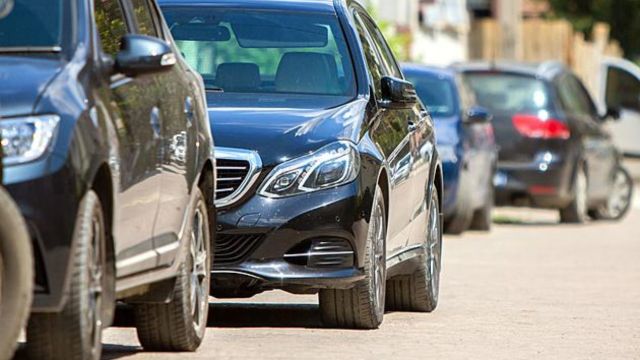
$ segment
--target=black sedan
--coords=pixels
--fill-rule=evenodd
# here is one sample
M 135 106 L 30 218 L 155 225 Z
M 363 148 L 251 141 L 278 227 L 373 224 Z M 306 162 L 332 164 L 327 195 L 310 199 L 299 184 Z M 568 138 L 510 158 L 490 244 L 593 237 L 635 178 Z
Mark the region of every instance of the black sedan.
M 440 262 L 442 178 L 441 165 L 435 148 L 434 123 L 416 97 L 414 86 L 404 80 L 395 58 L 373 20 L 356 1 L 302 0 L 288 1 L 166 0 L 160 2 L 172 33 L 187 60 L 202 74 L 206 86 L 212 129 L 216 140 L 218 225 L 212 294 L 218 297 L 248 297 L 265 290 L 280 289 L 299 294 L 318 293 L 324 322 L 329 326 L 375 328 L 381 324 L 386 303 L 389 308 L 430 311 L 437 306 Z
M 593 219 L 619 219 L 628 211 L 631 202 L 632 182 L 630 177 L 620 164 L 620 155 L 602 125 L 613 113 L 600 115 L 584 85 L 570 70 L 558 63 L 551 62 L 538 65 L 498 64 L 471 64 L 458 66 L 467 83 L 475 92 L 478 102 L 493 112 L 496 139 L 500 148 L 499 153 L 498 171 L 494 181 L 496 188 L 496 200 L 499 205 L 525 205 L 544 208 L 560 209 L 561 222 L 576 223 L 584 222 L 589 214 Z

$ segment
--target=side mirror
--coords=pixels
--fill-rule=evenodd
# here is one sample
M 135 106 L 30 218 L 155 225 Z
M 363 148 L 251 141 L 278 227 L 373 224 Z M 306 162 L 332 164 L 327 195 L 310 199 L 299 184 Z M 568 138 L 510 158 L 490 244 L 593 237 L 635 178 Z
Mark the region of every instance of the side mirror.
M 621 112 L 619 108 L 613 107 L 607 107 L 606 112 L 602 115 L 601 116 L 601 121 L 605 121 L 609 119 L 619 120 L 621 116 Z
M 412 83 L 405 80 L 387 76 L 382 78 L 381 81 L 382 99 L 381 104 L 384 107 L 394 109 L 405 109 L 410 108 L 415 105 L 418 101 L 416 90 Z
M 165 41 L 157 38 L 141 35 L 127 35 L 123 37 L 120 52 L 116 55 L 115 66 L 115 70 L 129 76 L 134 76 L 142 74 L 164 71 L 176 64 L 176 57 L 171 48 Z
M 493 115 L 486 109 L 482 107 L 478 106 L 472 106 L 467 112 L 465 118 L 465 122 L 469 124 L 482 124 L 489 123 L 493 119 Z

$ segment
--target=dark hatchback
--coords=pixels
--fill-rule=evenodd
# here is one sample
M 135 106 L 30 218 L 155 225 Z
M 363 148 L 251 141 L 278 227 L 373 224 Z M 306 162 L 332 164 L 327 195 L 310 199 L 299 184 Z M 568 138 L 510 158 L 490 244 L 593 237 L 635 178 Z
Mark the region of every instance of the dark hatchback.
M 503 205 L 521 205 L 545 208 L 559 209 L 561 222 L 584 222 L 589 214 L 596 219 L 620 218 L 628 211 L 633 187 L 631 179 L 620 163 L 620 156 L 603 126 L 610 114 L 603 116 L 599 115 L 591 97 L 582 83 L 572 72 L 559 63 L 550 62 L 537 65 L 511 64 L 475 64 L 459 65 L 458 70 L 462 72 L 466 83 L 475 92 L 478 102 L 494 114 L 494 126 L 499 149 L 498 171 L 495 178 L 497 204 Z
M 414 84 L 418 95 L 428 109 L 436 124 L 437 146 L 443 165 L 444 189 L 443 211 L 445 232 L 452 234 L 459 234 L 469 229 L 474 230 L 487 231 L 491 229 L 494 198 L 494 187 L 493 182 L 497 159 L 497 152 L 491 115 L 488 110 L 478 105 L 472 92 L 460 78 L 459 74 L 453 70 L 406 63 L 402 68 L 406 78 Z
M 26 220 L 33 244 L 36 270 L 33 310 L 27 329 L 27 349 L 33 359 L 99 359 L 102 330 L 111 324 L 116 299 L 135 305 L 136 325 L 141 343 L 148 349 L 195 350 L 205 333 L 209 282 L 209 212 L 214 213 L 214 160 L 202 79 L 180 58 L 154 1 L 146 0 L 15 0 L 12 9 L 0 21 L 0 126 L 4 156 L 4 185 L 17 203 Z
M 212 130 L 216 139 L 218 227 L 212 294 L 218 297 L 246 297 L 273 288 L 301 294 L 320 293 L 320 306 L 324 321 L 329 326 L 376 328 L 381 323 L 386 303 L 390 308 L 432 311 L 437 303 L 441 243 L 439 199 L 442 195 L 441 169 L 435 145 L 433 122 L 417 99 L 414 87 L 405 80 L 385 40 L 364 9 L 354 1 L 300 0 L 243 1 L 217 0 L 189 1 L 165 0 L 160 3 L 172 33 L 187 60 L 202 74 L 206 85 Z

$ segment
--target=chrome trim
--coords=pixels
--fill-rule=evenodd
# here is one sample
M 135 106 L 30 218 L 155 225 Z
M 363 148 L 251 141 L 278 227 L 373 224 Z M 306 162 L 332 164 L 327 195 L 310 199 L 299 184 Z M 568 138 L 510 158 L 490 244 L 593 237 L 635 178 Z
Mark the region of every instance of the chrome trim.
M 320 252 L 312 252 L 302 253 L 286 254 L 285 253 L 284 258 L 304 257 L 325 256 L 338 256 L 353 255 L 355 251 L 334 251 L 336 252 L 328 251 L 322 251 Z
M 241 199 L 254 184 L 258 180 L 262 167 L 261 158 L 257 152 L 243 149 L 220 147 L 215 147 L 215 160 L 234 160 L 247 161 L 249 164 L 247 175 L 244 180 L 236 190 L 230 195 L 215 201 L 216 206 L 220 208 L 232 205 Z M 244 170 L 244 167 L 220 167 L 219 170 Z M 217 177 L 216 183 L 224 181 L 224 180 Z

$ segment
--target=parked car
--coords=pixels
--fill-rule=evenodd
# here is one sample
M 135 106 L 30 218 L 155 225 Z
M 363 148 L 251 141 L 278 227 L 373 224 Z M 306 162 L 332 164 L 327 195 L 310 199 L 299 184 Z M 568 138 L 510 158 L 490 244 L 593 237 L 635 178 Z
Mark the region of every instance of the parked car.
M 597 97 L 601 112 L 608 110 L 617 115 L 617 121 L 609 122 L 606 127 L 610 132 L 614 143 L 626 156 L 640 157 L 640 143 L 637 139 L 637 134 L 640 134 L 640 67 L 629 61 L 623 59 L 605 58 L 602 64 L 600 83 L 600 92 Z
M 373 20 L 357 2 L 319 0 L 263 1 L 200 0 L 196 1 L 162 0 L 160 4 L 180 50 L 205 79 L 212 129 L 216 139 L 218 226 L 219 231 L 215 251 L 213 296 L 222 297 L 248 297 L 265 290 L 281 289 L 298 294 L 318 293 L 322 316 L 327 326 L 377 328 L 382 321 L 386 303 L 388 308 L 431 311 L 437 306 L 441 247 L 440 200 L 442 196 L 441 167 L 435 145 L 433 122 L 418 100 L 413 85 L 404 79 L 395 58 Z
M 491 228 L 494 199 L 493 182 L 497 158 L 496 145 L 489 111 L 477 105 L 473 93 L 460 79 L 459 75 L 454 70 L 406 63 L 402 68 L 406 78 L 414 84 L 419 97 L 426 106 L 435 121 L 437 146 L 443 165 L 444 189 L 443 209 L 445 233 L 460 234 L 468 229 L 487 231 Z
M 210 223 L 215 229 L 213 213 L 214 163 L 202 78 L 185 63 L 175 47 L 155 2 L 148 0 L 15 0 L 11 12 L 0 21 L 0 129 L 3 139 L 4 184 L 26 218 L 35 256 L 35 283 L 33 309 L 27 329 L 27 350 L 34 359 L 99 359 L 102 330 L 111 324 L 116 300 L 134 305 L 139 342 L 147 349 L 195 351 L 204 335 L 208 310 Z
M 499 150 L 498 172 L 495 179 L 497 203 L 503 205 L 529 205 L 537 207 L 559 209 L 561 221 L 568 223 L 583 223 L 589 214 L 596 219 L 619 219 L 629 210 L 632 196 L 633 184 L 629 175 L 621 165 L 620 156 L 609 136 L 603 127 L 609 116 L 601 116 L 581 81 L 570 70 L 558 63 L 550 62 L 536 65 L 482 63 L 462 65 L 458 69 L 463 72 L 465 80 L 475 93 L 479 103 L 489 109 L 495 116 L 494 123 Z
M 0 336 L 0 360 L 8 360 L 12 358 L 19 336 L 27 321 L 31 305 L 33 290 L 33 258 L 30 240 L 25 223 L 16 205 L 4 189 L 0 185 L 0 322 L 2 329 L 2 336 Z M 0 183 L 1 185 L 3 167 L 0 161 Z M 2 159 L 2 151 L 0 147 L 0 159 Z M 0 19 L 2 13 L 0 5 Z

